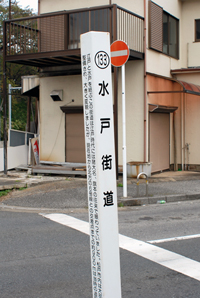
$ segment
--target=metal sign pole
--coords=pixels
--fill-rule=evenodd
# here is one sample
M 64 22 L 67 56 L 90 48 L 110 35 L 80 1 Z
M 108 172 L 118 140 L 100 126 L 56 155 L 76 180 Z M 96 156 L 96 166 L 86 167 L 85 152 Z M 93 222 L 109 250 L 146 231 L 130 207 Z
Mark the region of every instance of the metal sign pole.
M 122 116 L 123 134 L 123 197 L 127 197 L 127 166 L 126 149 L 126 115 L 125 98 L 125 64 L 123 64 L 121 68 L 122 74 Z
M 11 94 L 11 84 L 8 84 L 8 88 L 9 100 L 9 131 L 11 128 L 11 107 L 12 103 Z
M 122 135 L 123 143 L 122 149 L 123 153 L 123 197 L 127 197 L 127 167 L 126 146 L 126 120 L 125 99 L 125 64 L 127 61 L 129 57 L 129 48 L 127 44 L 124 41 L 120 40 L 115 40 L 111 45 L 111 64 L 116 67 L 121 67 L 122 85 L 122 131 L 123 137 Z
M 111 298 L 109 297 L 121 298 L 121 284 L 119 254 L 118 220 L 117 209 L 117 198 L 116 177 L 115 158 L 114 135 L 113 111 L 112 85 L 110 55 L 110 35 L 106 32 L 89 32 L 81 35 L 81 56 L 84 117 L 86 158 L 87 168 L 88 202 L 90 234 L 91 265 L 92 271 L 92 283 L 93 297 L 98 298 Z

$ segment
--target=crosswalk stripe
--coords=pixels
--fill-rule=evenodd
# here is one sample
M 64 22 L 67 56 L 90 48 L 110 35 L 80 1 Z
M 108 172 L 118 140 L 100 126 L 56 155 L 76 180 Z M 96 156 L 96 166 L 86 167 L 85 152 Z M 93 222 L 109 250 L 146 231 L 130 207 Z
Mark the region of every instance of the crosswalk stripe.
M 155 245 L 138 240 L 119 234 L 119 244 L 120 248 L 121 248 L 138 255 L 170 269 L 200 281 L 200 263 L 176 253 L 170 251 L 156 246 Z M 53 221 L 71 228 L 86 234 L 89 235 L 89 224 L 86 222 L 64 214 L 60 214 L 39 214 Z
M 147 241 L 148 243 L 155 244 L 167 242 L 177 241 L 184 240 L 188 240 L 198 238 L 200 238 L 200 234 L 196 234 L 194 235 L 179 236 L 177 237 L 169 238 L 154 240 Z

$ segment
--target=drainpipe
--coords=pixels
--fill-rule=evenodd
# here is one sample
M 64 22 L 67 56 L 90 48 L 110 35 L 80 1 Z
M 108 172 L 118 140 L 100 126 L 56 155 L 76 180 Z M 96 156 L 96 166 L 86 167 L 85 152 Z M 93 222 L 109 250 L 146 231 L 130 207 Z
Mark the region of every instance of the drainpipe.
M 147 139 L 146 141 L 147 135 L 147 84 L 146 67 L 146 45 L 147 47 L 146 42 L 147 31 L 146 24 L 146 0 L 144 0 L 144 162 L 147 162 L 146 149 Z
M 185 165 L 186 160 L 185 159 L 186 155 L 185 150 L 186 136 L 186 96 L 187 96 L 184 92 L 183 96 L 184 108 L 184 170 L 186 170 L 186 163 Z
M 181 168 L 183 172 L 184 168 L 184 152 L 185 148 L 184 143 L 184 119 L 183 121 L 184 115 L 183 117 L 184 113 L 183 98 L 183 93 L 181 93 L 181 149 L 182 147 L 181 156 L 181 165 L 182 163 Z

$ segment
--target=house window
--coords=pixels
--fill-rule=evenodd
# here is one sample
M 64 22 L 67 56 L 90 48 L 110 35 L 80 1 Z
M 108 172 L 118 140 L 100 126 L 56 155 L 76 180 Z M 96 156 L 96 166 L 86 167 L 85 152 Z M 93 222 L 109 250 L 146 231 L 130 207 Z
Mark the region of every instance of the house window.
M 200 19 L 196 20 L 195 21 L 195 41 L 200 42 Z
M 173 57 L 178 58 L 178 20 L 165 12 L 163 12 L 163 53 Z
M 178 48 L 179 41 L 178 43 L 179 37 L 179 23 L 178 19 L 177 19 L 166 12 L 161 7 L 154 3 L 155 2 L 150 1 L 149 11 L 150 29 L 150 48 L 158 51 L 170 56 L 178 59 L 179 57 L 179 46 Z

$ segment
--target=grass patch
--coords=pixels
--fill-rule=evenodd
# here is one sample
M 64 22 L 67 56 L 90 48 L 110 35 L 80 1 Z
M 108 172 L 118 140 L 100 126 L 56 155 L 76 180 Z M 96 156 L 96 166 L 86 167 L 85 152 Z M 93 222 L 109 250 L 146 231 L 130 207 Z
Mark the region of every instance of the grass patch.
M 118 205 L 118 207 L 124 207 L 124 205 L 121 201 Z
M 122 183 L 118 183 L 117 186 L 119 187 L 123 187 L 123 184 Z
M 0 193 L 0 197 L 5 196 L 13 190 L 9 189 L 7 190 L 1 190 Z
M 16 190 L 19 190 L 21 191 L 27 189 L 27 185 L 26 187 L 21 187 Z

